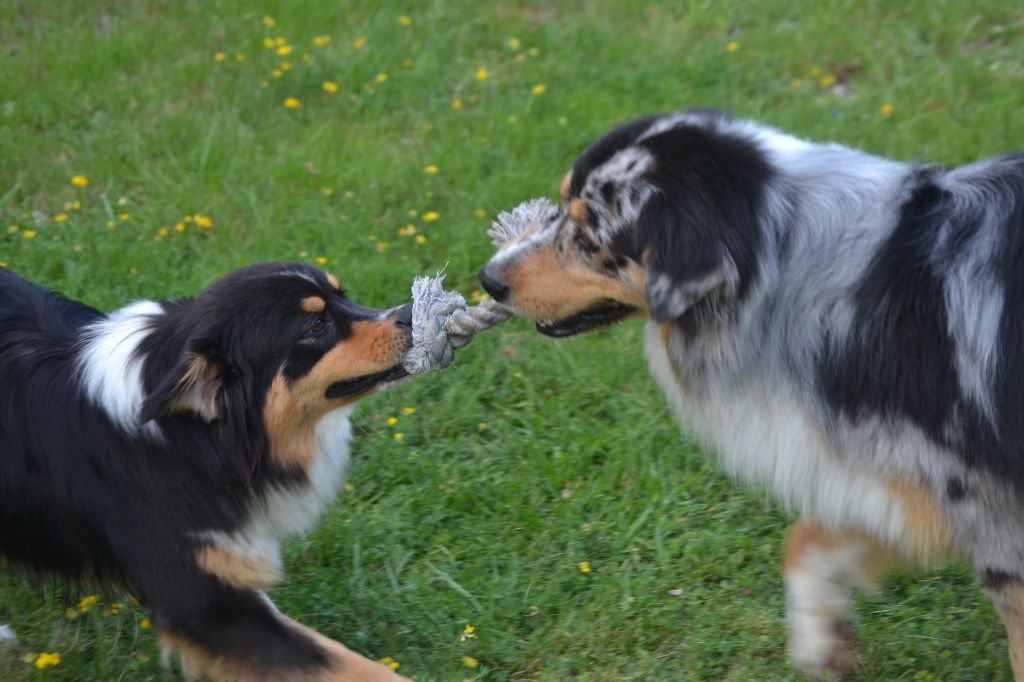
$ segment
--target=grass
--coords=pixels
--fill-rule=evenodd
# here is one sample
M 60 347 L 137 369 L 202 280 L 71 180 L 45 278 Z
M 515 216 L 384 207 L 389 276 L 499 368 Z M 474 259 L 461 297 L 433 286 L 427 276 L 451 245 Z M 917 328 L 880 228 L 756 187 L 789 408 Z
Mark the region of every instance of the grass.
M 574 155 L 609 127 L 634 116 L 693 104 L 726 108 L 814 139 L 833 139 L 888 156 L 953 164 L 1011 150 L 1024 138 L 1024 16 L 1018 2 L 696 2 L 619 3 L 339 2 L 89 2 L 0 0 L 0 262 L 36 281 L 108 310 L 136 298 L 188 295 L 234 267 L 264 259 L 325 260 L 358 301 L 381 307 L 405 301 L 412 277 L 446 267 L 448 284 L 469 293 L 491 249 L 484 233 L 494 211 L 554 190 Z M 451 369 L 366 401 L 357 414 L 357 442 L 350 484 L 313 534 L 287 545 L 288 580 L 271 595 L 283 610 L 372 657 L 392 656 L 407 674 L 421 680 L 797 680 L 785 660 L 779 546 L 788 515 L 758 493 L 736 488 L 676 427 L 644 368 L 637 321 L 587 338 L 554 343 L 518 319 L 478 338 Z M 1010 680 L 1003 629 L 970 570 L 953 567 L 892 577 L 881 597 L 859 604 L 862 680 Z M 12 680 L 172 680 L 158 665 L 154 632 L 140 626 L 146 612 L 109 593 L 83 615 L 74 606 L 89 593 L 0 571 L 0 619 L 17 630 L 21 644 L 0 653 L 0 678 Z M 61 664 L 39 671 L 23 657 L 41 651 L 59 653 Z M 294 48 L 284 57 L 262 43 L 279 35 Z M 211 230 L 182 220 L 197 213 L 213 219 Z M 410 222 L 427 241 L 397 235 Z M 88 177 L 86 188 L 70 184 L 74 174 Z M 470 623 L 477 638 L 459 638 Z

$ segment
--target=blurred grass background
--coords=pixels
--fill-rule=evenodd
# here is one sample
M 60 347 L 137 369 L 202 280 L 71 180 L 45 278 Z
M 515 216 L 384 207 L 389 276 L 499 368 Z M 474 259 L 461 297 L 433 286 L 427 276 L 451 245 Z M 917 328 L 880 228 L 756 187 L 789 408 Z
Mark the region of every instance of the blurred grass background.
M 0 0 L 0 265 L 105 310 L 134 300 L 189 295 L 234 267 L 264 259 L 302 259 L 335 272 L 358 301 L 379 307 L 404 302 L 413 276 L 446 268 L 448 285 L 473 293 L 476 271 L 492 251 L 484 232 L 495 212 L 537 195 L 551 195 L 576 154 L 611 126 L 636 116 L 692 105 L 725 108 L 815 140 L 834 140 L 890 157 L 954 164 L 1020 148 L 1024 124 L 1024 9 L 1016 0 L 868 2 L 517 2 L 133 2 Z M 735 488 L 676 427 L 646 372 L 637 321 L 585 338 L 554 343 L 518 319 L 478 338 L 450 369 L 364 402 L 359 412 L 351 482 L 314 533 L 287 546 L 289 579 L 271 594 L 281 609 L 373 658 L 390 657 L 417 680 L 798 680 L 786 662 L 779 544 L 788 516 L 760 494 Z M 880 598 L 860 603 L 861 680 L 1011 680 L 1001 625 L 970 571 L 955 567 L 895 575 Z M 12 624 L 21 642 L 0 652 L 0 678 L 15 680 L 166 680 L 144 612 L 116 594 L 91 594 L 0 569 L 0 621 Z M 39 652 L 59 653 L 59 665 L 36 669 Z

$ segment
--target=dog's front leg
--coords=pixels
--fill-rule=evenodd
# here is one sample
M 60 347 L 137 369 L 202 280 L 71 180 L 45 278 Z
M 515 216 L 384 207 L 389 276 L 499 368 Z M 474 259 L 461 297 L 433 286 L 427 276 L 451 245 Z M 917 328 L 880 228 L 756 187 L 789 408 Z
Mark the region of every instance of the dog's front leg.
M 857 665 L 850 615 L 852 588 L 873 589 L 883 575 L 900 563 L 899 555 L 871 538 L 859 533 L 829 533 L 815 518 L 807 517 L 798 521 L 790 528 L 785 542 L 784 559 L 790 655 L 795 666 L 810 676 L 823 676 L 830 672 L 841 674 L 852 671 Z

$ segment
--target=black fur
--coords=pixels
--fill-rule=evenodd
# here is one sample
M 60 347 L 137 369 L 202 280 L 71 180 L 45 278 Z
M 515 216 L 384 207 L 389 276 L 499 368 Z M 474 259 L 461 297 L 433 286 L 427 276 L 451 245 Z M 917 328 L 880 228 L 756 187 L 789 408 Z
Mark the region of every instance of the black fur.
M 196 298 L 162 302 L 164 314 L 153 318 L 137 351 L 145 397 L 139 421 L 157 420 L 162 438 L 122 429 L 84 391 L 79 362 L 86 326 L 106 319 L 103 313 L 45 290 L 0 268 L 0 493 L 0 554 L 14 564 L 75 579 L 96 579 L 121 585 L 152 609 L 156 625 L 218 656 L 233 657 L 256 669 L 307 670 L 325 663 L 326 653 L 305 635 L 284 625 L 258 593 L 233 588 L 201 570 L 195 557 L 204 533 L 235 531 L 246 523 L 253 505 L 269 488 L 306 483 L 307 472 L 297 466 L 282 466 L 272 456 L 262 417 L 264 398 L 277 371 L 293 381 L 306 374 L 319 358 L 350 334 L 353 322 L 379 317 L 379 312 L 357 306 L 331 287 L 322 271 L 300 264 L 264 263 L 239 270 L 221 279 Z M 189 363 L 199 357 L 217 372 L 216 419 L 172 408 Z M 323 315 L 306 313 L 298 306 L 303 298 L 316 295 L 329 302 Z M 325 327 L 315 334 L 310 327 L 317 317 L 327 318 Z M 279 276 L 284 270 L 301 276 Z

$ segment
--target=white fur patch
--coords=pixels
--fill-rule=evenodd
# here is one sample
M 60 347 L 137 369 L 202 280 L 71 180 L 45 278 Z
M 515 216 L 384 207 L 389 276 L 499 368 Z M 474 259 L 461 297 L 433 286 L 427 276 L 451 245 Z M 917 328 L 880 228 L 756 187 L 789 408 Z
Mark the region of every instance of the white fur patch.
M 354 407 L 350 405 L 335 410 L 324 416 L 314 429 L 318 450 L 306 484 L 282 487 L 271 490 L 261 502 L 253 507 L 247 524 L 233 533 L 210 531 L 197 534 L 200 539 L 244 557 L 257 558 L 269 562 L 277 568 L 281 567 L 280 542 L 284 538 L 306 532 L 311 529 L 335 497 L 343 482 L 350 460 L 351 427 L 348 419 Z
M 829 550 L 817 547 L 808 547 L 801 557 L 799 567 L 786 572 L 785 577 L 790 656 L 796 666 L 806 670 L 820 670 L 826 668 L 835 656 L 837 649 L 848 645 L 837 630 L 836 624 L 847 621 L 851 606 L 850 586 L 870 587 L 869 581 L 862 569 L 864 548 L 856 543 Z
M 153 318 L 164 314 L 162 307 L 154 301 L 139 301 L 113 312 L 105 318 L 86 327 L 83 332 L 83 344 L 79 352 L 78 362 L 82 383 L 89 398 L 106 413 L 117 426 L 128 434 L 134 434 L 140 431 L 160 439 L 161 433 L 155 422 L 140 424 L 139 412 L 145 396 L 141 375 L 144 359 L 138 352 L 138 346 L 150 331 L 150 324 Z
M 770 490 L 790 509 L 801 514 L 815 515 L 829 528 L 857 528 L 898 546 L 904 527 L 903 512 L 878 479 L 846 464 L 836 457 L 823 429 L 788 393 L 784 384 L 770 389 L 757 385 L 734 385 L 708 390 L 701 398 L 685 395 L 678 381 L 658 325 L 649 321 L 646 329 L 645 346 L 651 371 L 684 428 L 715 450 L 726 471 L 747 483 Z

